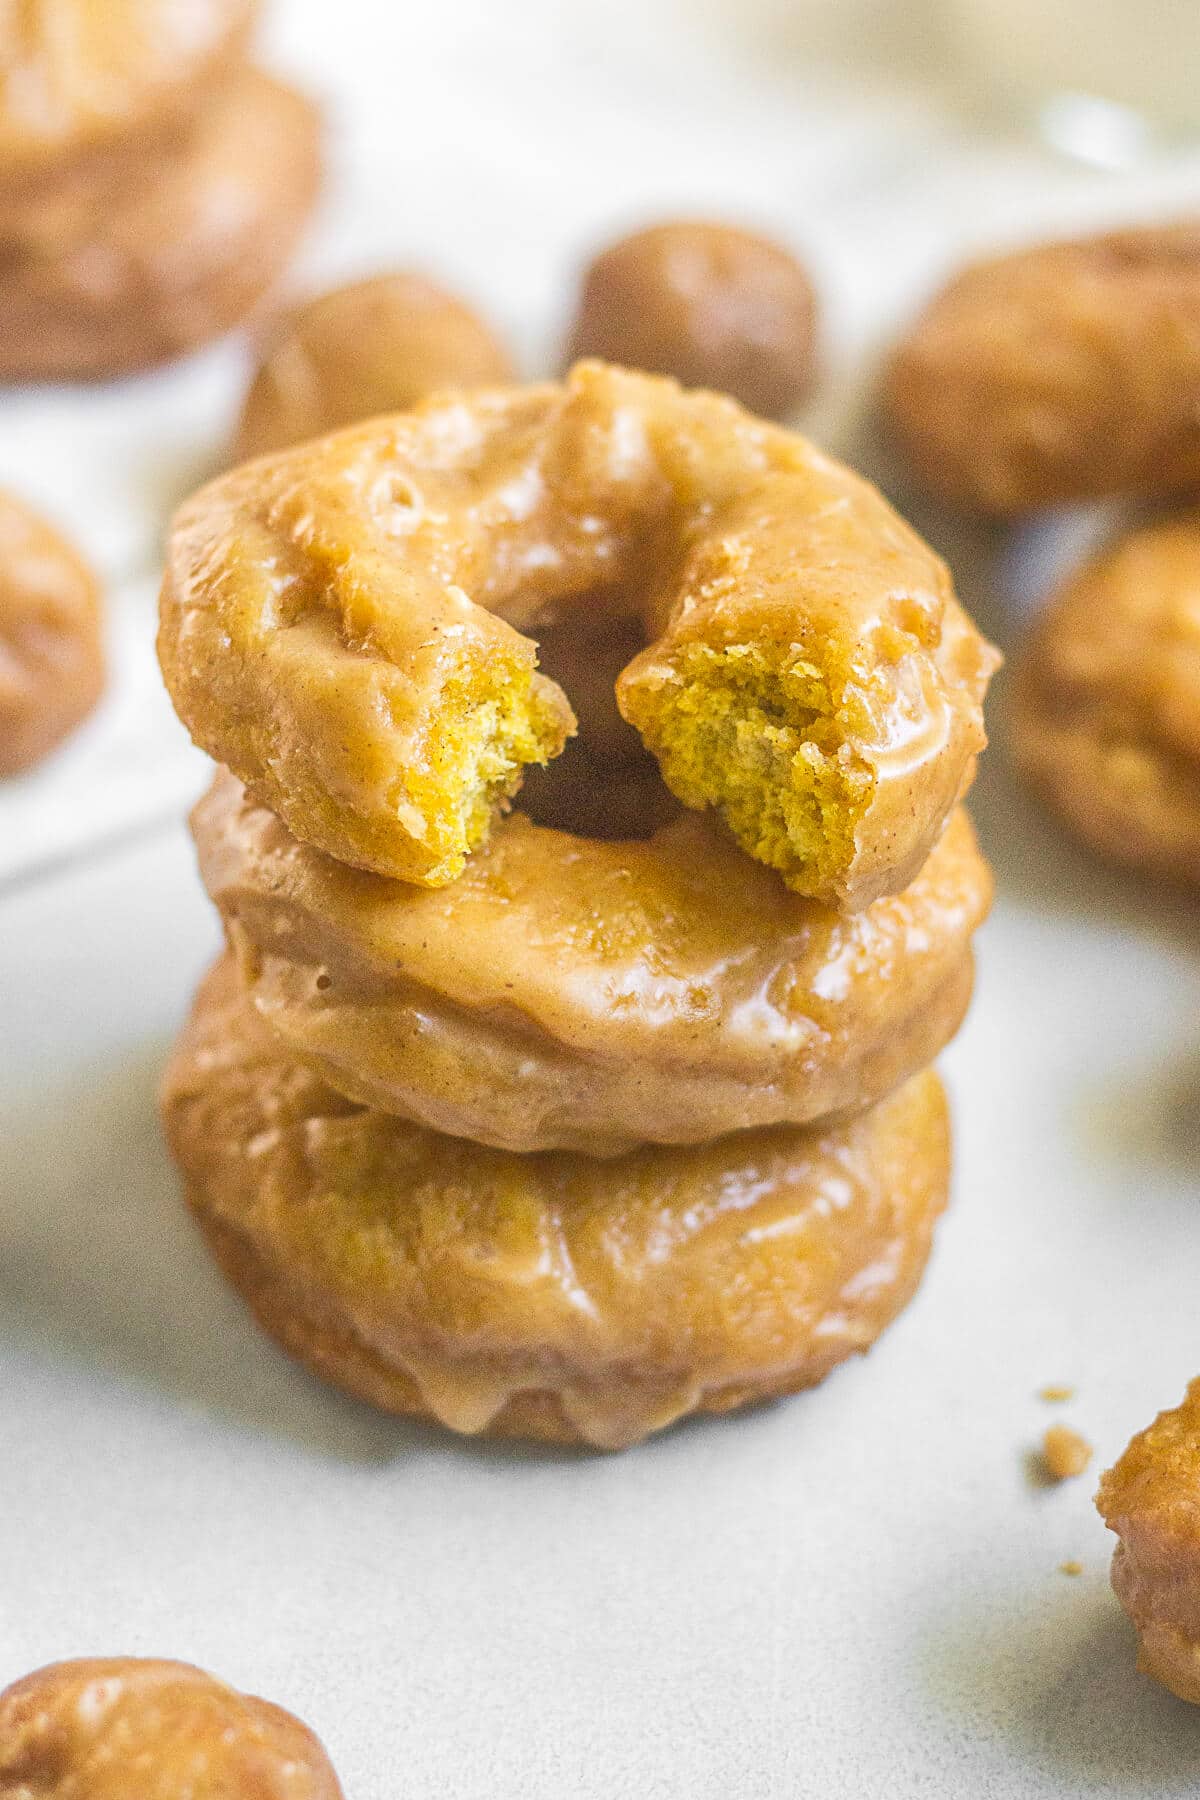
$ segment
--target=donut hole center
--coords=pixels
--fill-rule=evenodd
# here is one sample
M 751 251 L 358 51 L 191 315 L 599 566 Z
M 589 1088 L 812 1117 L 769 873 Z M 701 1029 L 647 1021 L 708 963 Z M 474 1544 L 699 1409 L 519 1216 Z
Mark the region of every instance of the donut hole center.
M 539 669 L 562 687 L 577 717 L 578 733 L 549 765 L 530 768 L 514 805 L 537 824 L 587 838 L 616 841 L 647 838 L 682 809 L 636 730 L 619 715 L 614 687 L 621 672 L 648 641 L 641 620 L 617 612 L 612 595 L 602 592 L 577 601 L 570 614 L 537 630 Z

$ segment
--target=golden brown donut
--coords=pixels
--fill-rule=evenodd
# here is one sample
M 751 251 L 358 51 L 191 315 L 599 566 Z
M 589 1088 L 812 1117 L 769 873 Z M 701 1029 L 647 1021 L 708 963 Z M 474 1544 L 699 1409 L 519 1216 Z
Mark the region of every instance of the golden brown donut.
M 935 297 L 893 354 L 884 379 L 883 406 L 890 427 L 918 477 L 935 494 L 986 513 L 1006 515 L 1077 500 L 1122 494 L 1153 496 L 1200 486 L 1200 221 L 1189 219 L 1038 246 L 969 266 Z
M 175 132 L 206 100 L 210 91 L 244 49 L 257 9 L 256 0 L 5 0 L 0 9 L 0 234 L 7 227 L 13 208 L 27 218 L 55 184 L 112 153 L 153 157 L 164 133 Z
M 786 249 L 769 239 L 725 224 L 678 221 L 652 225 L 620 240 L 598 255 L 587 269 L 569 347 L 570 361 L 590 356 L 678 379 L 684 386 L 722 390 L 762 417 L 783 418 L 805 397 L 814 380 L 817 302 L 808 274 Z
M 1151 523 L 1118 538 L 1070 579 L 1052 599 L 1022 654 L 1015 692 L 1011 737 L 1015 761 L 1053 809 L 1090 846 L 1116 862 L 1200 885 L 1200 511 Z
M 454 880 L 526 765 L 561 750 L 571 719 L 558 687 L 535 675 L 527 628 L 539 630 L 579 606 L 639 621 L 648 644 L 619 677 L 617 702 L 686 806 L 717 809 L 739 843 L 799 891 L 857 908 L 910 882 L 939 835 L 984 745 L 981 699 L 996 658 L 956 603 L 945 567 L 869 485 L 792 434 L 752 418 L 729 400 L 599 364 L 579 364 L 565 384 L 452 396 L 235 470 L 193 497 L 175 520 L 162 596 L 159 655 L 175 706 L 197 742 L 229 767 L 304 840 L 345 862 L 429 886 Z
M 325 292 L 292 309 L 274 324 L 242 411 L 233 458 L 239 462 L 328 433 L 340 427 L 384 413 L 403 411 L 437 390 L 495 385 L 513 378 L 512 360 L 484 321 L 461 300 L 418 273 L 401 272 L 380 275 Z
M 104 687 L 105 673 L 100 596 L 96 579 L 77 553 L 55 529 L 15 497 L 0 490 L 0 776 L 15 774 L 34 765 L 67 737 L 93 709 Z
M 35 1671 L 0 1693 L 0 1800 L 342 1800 L 342 1789 L 317 1737 L 291 1714 L 268 1702 L 241 1694 L 191 1665 L 165 1660 L 118 1657 L 60 1662 Z
M 928 1071 L 869 1114 L 839 1128 L 747 1134 L 689 1150 L 642 1149 L 610 1163 L 568 1155 L 515 1156 L 440 1136 L 345 1101 L 285 1053 L 252 1015 L 227 959 L 209 975 L 164 1080 L 163 1113 L 171 1149 L 184 1175 L 188 1199 L 223 1267 L 270 1333 L 327 1379 L 392 1412 L 428 1414 L 453 1429 L 623 1447 L 693 1411 L 720 1411 L 813 1385 L 848 1355 L 866 1349 L 915 1292 L 948 1187 L 948 1129 L 942 1087 Z
M 1139 1638 L 1139 1667 L 1182 1699 L 1200 1704 L 1200 1381 L 1192 1381 L 1179 1408 L 1161 1413 L 1152 1425 L 1134 1437 L 1114 1467 L 1103 1476 L 1095 1504 L 1119 1540 L 1112 1562 L 1112 1587 L 1136 1626 Z
M 318 117 L 308 101 L 254 69 L 243 69 L 216 91 L 178 153 L 140 163 L 135 174 L 106 197 L 104 209 L 89 216 L 84 236 L 40 248 L 16 241 L 0 246 L 0 380 L 101 379 L 149 366 L 197 347 L 240 320 L 272 285 L 287 261 L 313 204 L 320 170 Z
M 442 1131 L 514 1151 L 562 1148 L 609 1156 L 639 1143 L 695 1143 L 733 1130 L 812 1121 L 861 1109 L 888 1093 L 936 1055 L 960 1024 L 972 986 L 971 934 L 987 910 L 992 883 L 964 812 L 958 813 L 910 889 L 849 917 L 792 894 L 703 820 L 687 815 L 643 842 L 599 842 L 539 828 L 518 814 L 505 819 L 451 887 L 432 890 L 366 875 L 296 843 L 282 823 L 225 774 L 192 815 L 203 880 L 221 913 L 255 1006 L 287 1045 L 348 1096 Z

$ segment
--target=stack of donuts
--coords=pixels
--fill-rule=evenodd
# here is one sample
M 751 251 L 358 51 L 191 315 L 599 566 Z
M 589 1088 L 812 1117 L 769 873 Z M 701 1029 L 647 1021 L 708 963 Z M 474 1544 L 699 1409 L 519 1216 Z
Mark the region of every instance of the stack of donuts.
M 318 123 L 310 103 L 245 62 L 255 0 L 47 0 L 19 8 L 0 57 L 0 380 L 96 379 L 148 366 L 216 337 L 249 310 L 280 273 L 314 200 L 318 176 Z
M 227 951 L 205 981 L 164 1081 L 163 1116 L 191 1206 L 219 1262 L 268 1331 L 313 1370 L 385 1409 L 434 1417 L 451 1428 L 620 1447 L 697 1410 L 718 1412 L 805 1387 L 872 1342 L 915 1292 L 948 1189 L 945 1096 L 929 1064 L 960 1024 L 972 982 L 971 936 L 989 905 L 990 878 L 960 803 L 984 740 L 981 703 L 996 657 L 957 604 L 944 565 L 870 486 L 799 438 L 714 394 L 587 361 L 560 383 L 453 393 L 242 466 L 197 493 L 175 519 L 162 595 L 159 656 L 177 712 L 223 769 L 192 817 L 202 877 L 226 927 Z

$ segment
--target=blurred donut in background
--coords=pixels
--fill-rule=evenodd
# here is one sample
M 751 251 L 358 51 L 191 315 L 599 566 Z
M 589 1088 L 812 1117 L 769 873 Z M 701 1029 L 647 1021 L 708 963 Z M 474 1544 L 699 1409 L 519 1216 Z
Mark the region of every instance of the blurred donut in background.
M 342 1789 L 317 1737 L 293 1715 L 263 1700 L 241 1694 L 195 1667 L 173 1661 L 119 1657 L 65 1661 L 36 1670 L 0 1693 L 0 1795 L 17 1800 L 162 1800 L 342 1800 Z
M 96 579 L 75 550 L 54 528 L 15 497 L 0 490 L 0 776 L 17 774 L 33 766 L 61 743 L 94 708 L 105 681 L 101 602 Z
M 511 381 L 514 371 L 509 354 L 482 318 L 460 299 L 417 272 L 402 271 L 375 276 L 319 294 L 283 314 L 266 336 L 262 362 L 248 392 L 235 442 L 234 460 L 239 462 L 319 436 L 377 414 L 404 411 L 439 388 L 477 388 Z
M 657 224 L 624 237 L 599 254 L 586 270 L 566 361 L 593 356 L 634 369 L 673 376 L 684 385 L 727 392 L 759 416 L 782 419 L 805 398 L 814 380 L 816 363 L 817 299 L 807 272 L 786 249 L 769 239 L 729 225 L 694 220 Z

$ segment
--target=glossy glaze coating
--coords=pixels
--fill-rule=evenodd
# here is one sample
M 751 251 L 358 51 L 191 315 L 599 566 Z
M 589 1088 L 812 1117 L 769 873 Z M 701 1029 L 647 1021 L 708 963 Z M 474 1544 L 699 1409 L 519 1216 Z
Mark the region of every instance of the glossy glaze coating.
M 176 152 L 138 162 L 131 173 L 105 194 L 103 206 L 81 212 L 79 237 L 54 231 L 45 243 L 0 246 L 0 380 L 98 379 L 146 367 L 196 347 L 239 321 L 280 275 L 314 202 L 319 172 L 318 115 L 307 100 L 254 70 L 244 69 L 222 84 Z
M 814 376 L 817 302 L 808 274 L 786 249 L 769 239 L 725 224 L 678 220 L 642 229 L 607 248 L 587 268 L 570 341 L 570 360 L 590 357 L 677 378 L 683 385 L 726 392 L 756 414 L 772 418 L 786 417 L 807 394 Z
M 552 1438 L 617 1449 L 696 1410 L 720 1411 L 810 1385 L 872 1341 L 912 1296 L 948 1186 L 948 1137 L 944 1098 L 936 1076 L 925 1073 L 875 1111 L 837 1129 L 750 1134 L 689 1150 L 644 1149 L 609 1163 L 571 1155 L 519 1157 L 439 1136 L 348 1103 L 287 1057 L 251 1014 L 226 961 L 209 977 L 164 1081 L 163 1118 L 191 1203 L 219 1259 L 267 1329 L 322 1375 L 388 1410 L 429 1414 L 454 1430 Z
M 1000 516 L 1109 494 L 1160 495 L 1200 486 L 1200 423 L 1195 400 L 1200 381 L 1200 220 L 1185 220 L 1026 249 L 969 267 L 936 296 L 894 353 L 884 384 L 885 415 L 913 470 L 929 489 L 953 502 Z
M 1200 1705 L 1200 1379 L 1191 1382 L 1181 1406 L 1162 1413 L 1148 1429 L 1136 1435 L 1114 1467 L 1103 1476 L 1096 1502 L 1101 1515 L 1120 1540 L 1113 1559 L 1111 1583 L 1138 1630 L 1140 1667 L 1183 1699 Z
M 240 1694 L 191 1665 L 168 1661 L 120 1657 L 62 1662 L 35 1671 L 0 1694 L 0 1800 L 342 1800 L 342 1790 L 318 1740 L 302 1723 L 277 1706 Z
M 255 0 L 0 0 L 0 234 L 12 205 L 27 214 L 44 191 L 37 183 L 77 175 L 80 165 L 128 147 L 144 157 L 154 154 L 162 133 L 177 128 L 206 100 L 209 90 L 244 47 L 257 7 Z
M 263 359 L 246 397 L 233 454 L 236 463 L 313 438 L 376 415 L 404 411 L 440 388 L 468 389 L 503 383 L 514 376 L 510 357 L 485 322 L 460 299 L 418 273 L 405 271 L 377 276 L 322 293 L 291 309 L 273 324 L 263 348 Z
M 597 364 L 580 364 L 565 384 L 444 399 L 239 469 L 197 494 L 175 520 L 162 599 L 159 655 L 174 703 L 198 743 L 227 765 L 305 841 L 348 863 L 430 886 L 453 880 L 526 765 L 559 751 L 571 721 L 558 688 L 533 673 L 533 646 L 525 636 L 579 605 L 638 620 L 648 642 L 617 682 L 618 707 L 658 759 L 667 783 L 692 809 L 715 808 L 751 855 L 779 869 L 793 888 L 852 908 L 904 887 L 920 868 L 972 774 L 983 741 L 981 698 L 996 659 L 956 603 L 945 567 L 869 485 L 795 436 L 754 419 L 729 400 Z
M 221 911 L 256 1006 L 294 1053 L 306 1056 L 341 1092 L 445 1132 L 517 1151 L 562 1147 L 609 1155 L 639 1143 L 695 1142 L 745 1127 L 803 1123 L 871 1105 L 934 1057 L 959 1025 L 971 989 L 971 933 L 986 912 L 992 885 L 965 814 L 959 812 L 911 889 L 850 917 L 795 896 L 703 820 L 687 815 L 644 842 L 605 843 L 540 829 L 516 814 L 502 823 L 451 888 L 427 890 L 354 871 L 297 843 L 280 822 L 225 775 L 193 817 L 203 879 Z
M 1018 672 L 1011 737 L 1016 762 L 1061 818 L 1089 845 L 1116 862 L 1200 885 L 1200 513 L 1192 512 L 1146 525 L 1117 539 L 1062 586 L 1028 640 Z
M 13 496 L 0 491 L 0 776 L 14 774 L 33 766 L 67 737 L 95 706 L 104 686 L 105 672 L 100 595 L 94 576 L 76 552 L 57 531 Z

